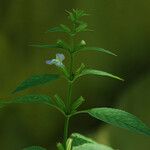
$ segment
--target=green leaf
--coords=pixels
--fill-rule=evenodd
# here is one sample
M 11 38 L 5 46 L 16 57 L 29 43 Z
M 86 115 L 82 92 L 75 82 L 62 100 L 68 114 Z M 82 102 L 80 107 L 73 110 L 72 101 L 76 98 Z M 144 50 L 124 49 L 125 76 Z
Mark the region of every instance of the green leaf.
M 65 112 L 63 111 L 56 105 L 54 101 L 52 101 L 51 97 L 50 97 L 46 95 L 43 95 L 36 94 L 32 95 L 29 95 L 18 97 L 12 100 L 0 100 L 0 108 L 1 108 L 9 104 L 31 104 L 29 103 L 34 104 L 45 104 L 47 105 L 55 108 L 59 111 L 64 115 L 65 115 Z
M 70 28 L 65 25 L 61 24 L 60 26 L 48 29 L 47 33 L 48 32 L 59 32 L 66 33 L 70 34 L 71 32 Z
M 56 94 L 54 97 L 55 97 L 55 101 L 57 106 L 64 112 L 66 112 L 66 107 L 62 99 Z
M 76 71 L 75 74 L 76 75 L 78 76 L 80 73 L 81 75 L 81 73 L 85 68 L 85 66 L 82 62 L 80 66 Z
M 71 31 L 70 28 L 63 24 L 60 25 L 60 26 L 63 30 L 65 32 L 70 34 Z
M 73 13 L 74 13 L 77 19 L 78 19 L 84 16 L 87 16 L 90 15 L 84 12 L 86 11 L 78 9 L 73 9 Z
M 30 147 L 22 149 L 24 150 L 47 150 L 45 148 L 38 146 L 32 146 Z
M 80 105 L 85 101 L 83 97 L 82 96 L 76 100 L 72 105 L 71 108 L 72 112 L 75 112 Z
M 28 95 L 20 97 L 18 97 L 11 102 L 16 103 L 24 104 L 31 103 L 35 103 L 37 104 L 40 103 L 38 104 L 43 103 L 48 105 L 52 105 L 53 103 L 50 97 L 46 95 L 41 95 L 37 94 L 39 95 Z
M 123 81 L 124 81 L 124 80 L 116 76 L 106 72 L 98 70 L 90 69 L 85 69 L 80 73 L 82 74 L 78 74 L 80 75 L 76 76 L 74 80 L 75 80 L 79 77 L 86 75 L 91 75 L 104 76 L 110 77 L 116 79 Z
M 96 118 L 105 122 L 113 125 L 119 127 L 127 129 L 131 131 L 132 131 L 143 134 L 150 136 L 150 128 L 149 128 L 139 119 L 135 116 L 127 112 L 121 110 L 110 108 L 95 108 L 87 111 L 92 117 Z
M 113 149 L 107 146 L 100 144 L 99 144 L 88 138 L 84 136 L 77 133 L 75 133 L 71 135 L 72 140 L 73 138 L 72 144 L 73 150 L 113 150 Z
M 85 144 L 80 146 L 74 147 L 73 148 L 72 150 L 113 150 L 113 149 L 107 146 L 100 144 Z
M 78 49 L 75 51 L 73 52 L 76 53 L 82 51 L 96 51 L 106 53 L 114 56 L 118 56 L 110 51 L 106 50 L 102 48 L 94 47 L 83 47 L 85 48 Z
M 81 32 L 86 31 L 87 25 L 86 23 L 82 23 L 84 24 L 80 24 L 76 29 L 77 34 L 79 32 Z
M 76 20 L 72 12 L 66 11 L 69 15 L 68 17 L 72 22 L 76 22 L 74 21 Z
M 45 33 L 50 32 L 66 32 L 59 26 L 57 27 L 56 27 L 48 29 L 49 30 Z
M 50 106 L 54 104 L 53 103 L 50 97 L 46 95 L 38 95 L 40 94 L 36 95 L 35 94 L 33 95 L 29 95 L 18 97 L 12 100 L 10 100 L 0 101 L 0 106 L 3 107 L 9 104 L 26 104 L 30 103 L 39 104 L 45 104 Z
M 78 146 L 89 143 L 93 143 L 91 144 L 95 143 L 95 142 L 88 138 L 78 133 L 73 133 L 71 136 L 72 140 L 73 138 L 72 145 L 73 146 Z
M 69 19 L 73 22 L 79 21 L 77 20 L 81 18 L 81 17 L 89 15 L 90 14 L 85 13 L 85 11 L 78 9 L 73 9 L 73 11 L 72 12 L 66 11 L 69 15 Z
M 45 74 L 43 75 L 35 75 L 30 77 L 21 83 L 16 89 L 13 93 L 19 92 L 26 89 L 36 86 L 40 85 L 45 84 L 48 82 L 53 81 L 57 79 L 58 79 L 59 76 L 54 74 Z
M 42 43 L 38 44 L 32 44 L 28 46 L 30 46 L 40 48 L 57 48 L 61 49 L 70 50 L 70 46 L 65 42 L 62 40 L 58 40 L 56 44 L 51 45 L 47 44 L 42 44 L 44 43 L 40 44 Z

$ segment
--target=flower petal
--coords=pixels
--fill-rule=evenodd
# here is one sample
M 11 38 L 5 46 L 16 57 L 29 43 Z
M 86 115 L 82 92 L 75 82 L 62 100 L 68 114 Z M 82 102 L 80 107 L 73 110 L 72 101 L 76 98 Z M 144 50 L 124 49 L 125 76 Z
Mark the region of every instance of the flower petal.
M 57 55 L 56 53 L 56 59 L 60 61 L 61 63 L 65 58 L 66 57 L 62 54 L 58 53 Z
M 56 64 L 55 65 L 58 67 L 64 67 L 64 64 L 62 62 L 58 61 L 54 63 Z
M 50 59 L 52 60 L 48 60 L 47 59 L 46 64 L 50 65 L 54 65 L 53 64 L 57 66 L 58 67 L 64 67 L 64 64 L 60 61 L 57 59 Z
M 50 64 L 49 65 L 55 64 L 55 60 L 57 59 L 50 59 L 52 60 L 48 60 L 47 59 L 46 64 Z

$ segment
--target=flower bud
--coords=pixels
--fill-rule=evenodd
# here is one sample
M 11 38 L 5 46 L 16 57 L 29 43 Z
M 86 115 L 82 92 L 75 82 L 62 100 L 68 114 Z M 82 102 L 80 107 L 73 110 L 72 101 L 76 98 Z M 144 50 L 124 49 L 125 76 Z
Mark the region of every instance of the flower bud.
M 63 41 L 61 40 L 57 40 L 57 44 L 61 46 L 63 45 Z
M 80 46 L 85 46 L 86 44 L 86 43 L 83 39 L 80 44 L 82 45 Z

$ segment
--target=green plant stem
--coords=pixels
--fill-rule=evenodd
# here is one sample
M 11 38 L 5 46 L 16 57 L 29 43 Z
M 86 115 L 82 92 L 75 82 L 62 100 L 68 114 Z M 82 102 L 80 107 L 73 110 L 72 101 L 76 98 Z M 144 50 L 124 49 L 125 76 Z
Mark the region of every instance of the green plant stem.
M 73 77 L 73 54 L 74 53 L 70 52 L 70 59 L 69 74 L 70 76 L 68 82 L 68 89 L 67 104 L 66 103 L 67 110 L 67 114 L 65 119 L 64 132 L 64 146 L 65 150 L 66 150 L 66 144 L 68 137 L 69 123 L 70 116 L 71 112 L 71 108 L 72 96 L 73 82 L 72 83 Z M 74 48 L 74 41 L 72 37 L 71 41 L 72 39 L 72 51 Z
M 72 91 L 73 85 L 71 81 L 69 81 L 68 86 L 68 94 L 67 107 L 67 114 L 70 115 L 71 109 L 70 107 L 71 105 Z
M 65 150 L 66 150 L 66 144 L 68 137 L 69 121 L 70 117 L 71 116 L 66 116 L 65 119 L 64 132 L 64 146 Z
M 71 110 L 70 109 L 72 96 L 72 92 L 73 84 L 72 80 L 73 76 L 73 70 L 72 72 L 73 68 L 73 55 L 74 54 L 70 53 L 70 68 L 69 75 L 70 73 L 70 78 L 68 82 L 68 92 L 67 105 L 67 110 L 69 112 L 67 112 L 69 116 Z

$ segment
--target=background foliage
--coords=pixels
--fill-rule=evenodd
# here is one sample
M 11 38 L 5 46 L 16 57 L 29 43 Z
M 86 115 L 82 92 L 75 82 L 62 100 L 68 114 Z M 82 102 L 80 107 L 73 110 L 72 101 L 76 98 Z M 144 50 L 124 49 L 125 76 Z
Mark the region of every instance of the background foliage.
M 126 80 L 124 83 L 110 79 L 102 78 L 100 79 L 87 77 L 75 85 L 77 90 L 75 92 L 76 98 L 82 94 L 89 104 L 82 107 L 87 108 L 91 106 L 112 106 L 116 108 L 121 108 L 130 112 L 138 116 L 150 126 L 149 114 L 150 112 L 149 108 L 150 70 L 149 66 L 150 62 L 149 56 L 150 54 L 149 50 L 150 22 L 149 18 L 150 10 L 150 2 L 147 0 L 143 1 L 137 0 L 127 1 L 119 0 L 81 0 L 68 1 L 52 0 L 5 0 L 0 0 L 0 86 L 0 98 L 4 99 L 18 96 L 10 94 L 19 82 L 32 74 L 55 72 L 55 68 L 45 65 L 45 60 L 55 56 L 55 50 L 44 49 L 29 47 L 30 43 L 41 41 L 50 43 L 54 43 L 56 39 L 61 36 L 58 34 L 44 34 L 49 27 L 57 26 L 61 22 L 68 23 L 64 11 L 74 8 L 80 8 L 85 10 L 92 15 L 86 20 L 95 32 L 82 35 L 83 39 L 92 45 L 96 45 L 110 50 L 118 55 L 118 57 L 114 57 L 92 52 L 85 54 L 79 54 L 76 61 L 80 63 L 75 65 L 78 66 L 82 61 L 90 67 L 94 65 L 96 69 L 100 69 L 117 74 Z M 8 150 L 20 149 L 30 145 L 40 145 L 44 147 L 49 147 L 55 145 L 55 141 L 59 141 L 62 137 L 59 136 L 63 130 L 62 116 L 54 110 L 49 110 L 48 106 L 40 105 L 32 105 L 12 105 L 5 108 L 0 111 L 0 145 L 1 149 Z M 148 150 L 150 146 L 150 139 L 147 137 L 133 134 L 118 128 L 100 125 L 97 121 L 86 116 L 81 118 L 77 117 L 71 122 L 72 131 L 78 131 L 90 136 L 97 137 L 96 140 L 120 149 L 124 150 L 143 149 Z M 52 85 L 45 88 L 41 87 L 24 92 L 22 95 L 29 93 L 40 93 L 53 95 L 60 92 L 65 98 L 65 81 L 59 80 Z

